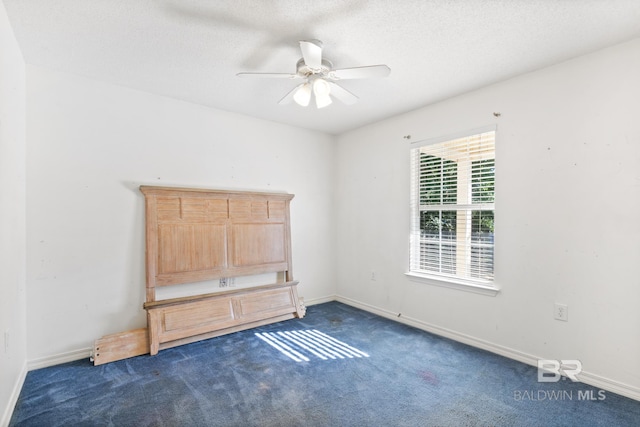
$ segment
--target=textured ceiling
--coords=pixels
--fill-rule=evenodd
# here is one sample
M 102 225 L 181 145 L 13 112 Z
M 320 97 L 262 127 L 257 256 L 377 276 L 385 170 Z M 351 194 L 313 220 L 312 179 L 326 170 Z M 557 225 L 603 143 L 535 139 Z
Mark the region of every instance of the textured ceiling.
M 376 0 L 3 0 L 26 63 L 81 75 L 132 88 L 291 125 L 337 134 L 505 79 L 640 36 L 640 0 Z M 342 81 L 343 86 L 361 98 L 355 105 L 345 106 L 337 101 L 322 110 L 291 105 L 280 106 L 276 103 L 298 82 L 290 80 L 236 78 L 238 71 L 295 73 L 295 63 L 301 56 L 297 40 L 320 39 L 324 44 L 324 55 L 338 68 L 387 63 L 392 72 L 386 79 Z

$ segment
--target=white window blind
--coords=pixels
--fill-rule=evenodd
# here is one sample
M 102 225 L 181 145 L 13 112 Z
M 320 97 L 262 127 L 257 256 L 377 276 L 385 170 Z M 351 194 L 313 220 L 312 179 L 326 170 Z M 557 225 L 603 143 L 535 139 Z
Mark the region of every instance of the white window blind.
M 443 141 L 428 141 L 414 144 L 411 150 L 412 187 L 411 192 L 411 249 L 410 272 L 434 275 L 485 283 L 493 281 L 495 160 L 495 129 Z

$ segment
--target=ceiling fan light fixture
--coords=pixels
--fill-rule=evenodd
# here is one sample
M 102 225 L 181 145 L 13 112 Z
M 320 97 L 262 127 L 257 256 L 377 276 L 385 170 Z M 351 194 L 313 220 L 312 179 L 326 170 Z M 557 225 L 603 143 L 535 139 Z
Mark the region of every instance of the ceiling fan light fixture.
M 327 81 L 321 78 L 316 78 L 313 83 L 313 91 L 315 96 L 316 106 L 318 109 L 323 108 L 331 104 L 332 102 L 330 95 L 331 88 Z
M 316 97 L 320 97 L 327 96 L 330 94 L 331 89 L 327 81 L 321 78 L 316 78 L 313 83 L 313 90 Z
M 299 105 L 305 107 L 309 105 L 311 96 L 311 87 L 310 83 L 304 83 L 298 88 L 293 97 L 294 101 Z
M 318 109 L 323 108 L 331 104 L 333 102 L 332 101 L 331 97 L 327 94 L 328 95 L 322 95 L 318 96 L 318 95 L 315 96 L 316 106 Z

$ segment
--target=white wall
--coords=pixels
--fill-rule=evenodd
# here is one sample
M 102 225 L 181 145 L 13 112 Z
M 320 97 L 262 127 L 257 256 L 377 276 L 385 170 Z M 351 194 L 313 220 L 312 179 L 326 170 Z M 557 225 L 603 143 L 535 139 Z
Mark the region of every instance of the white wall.
M 26 148 L 25 125 L 25 65 L 7 17 L 4 5 L 0 1 L 0 425 L 7 424 L 26 371 L 26 351 L 25 248 L 25 158 Z
M 531 362 L 537 357 L 581 360 L 588 379 L 640 399 L 640 280 L 638 272 L 640 248 L 640 39 L 629 42 L 442 102 L 339 136 L 337 148 L 336 240 L 339 260 L 338 293 L 343 300 L 391 314 L 399 314 L 416 324 Z M 503 290 L 493 297 L 413 282 L 404 275 L 408 268 L 409 193 L 409 143 L 403 136 L 410 134 L 412 141 L 450 134 L 497 123 L 496 282 Z M 565 323 L 553 319 L 553 302 L 569 304 L 569 321 Z M 371 271 L 377 271 L 378 280 L 371 281 Z
M 294 278 L 300 280 L 299 294 L 307 300 L 335 295 L 335 282 L 332 234 L 332 206 L 334 139 L 327 135 L 220 111 L 27 65 L 27 124 L 28 128 L 27 169 L 27 266 L 29 358 L 37 366 L 41 357 L 51 361 L 51 356 L 75 358 L 103 335 L 144 326 L 144 241 L 143 198 L 137 188 L 141 184 L 272 191 L 284 191 L 295 194 L 291 207 Z

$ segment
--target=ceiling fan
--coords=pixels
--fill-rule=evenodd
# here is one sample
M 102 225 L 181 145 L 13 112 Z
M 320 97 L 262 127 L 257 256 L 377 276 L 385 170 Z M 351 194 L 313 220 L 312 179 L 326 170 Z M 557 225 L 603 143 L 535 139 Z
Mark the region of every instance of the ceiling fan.
M 322 42 L 318 40 L 304 40 L 299 42 L 303 57 L 296 63 L 296 73 L 257 73 L 247 72 L 237 73 L 238 77 L 248 77 L 302 79 L 303 81 L 280 100 L 278 104 L 287 104 L 293 101 L 302 106 L 308 106 L 313 93 L 317 109 L 331 105 L 333 96 L 349 106 L 358 101 L 357 96 L 334 82 L 342 80 L 381 77 L 389 76 L 390 68 L 386 65 L 377 65 L 338 69 L 334 70 L 332 63 L 322 57 Z

